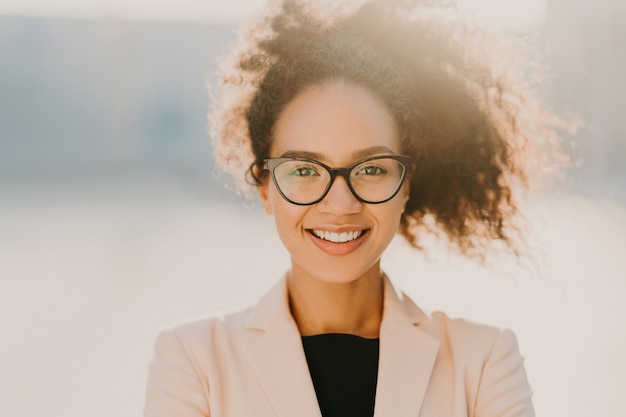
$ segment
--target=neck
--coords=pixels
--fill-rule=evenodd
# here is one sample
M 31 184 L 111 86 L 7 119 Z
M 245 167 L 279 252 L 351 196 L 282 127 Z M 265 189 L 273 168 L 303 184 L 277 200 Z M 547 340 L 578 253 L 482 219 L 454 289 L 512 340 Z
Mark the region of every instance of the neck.
M 339 283 L 324 281 L 306 274 L 293 267 L 288 279 L 289 297 L 291 311 L 302 336 L 329 333 L 341 333 L 352 334 L 368 338 L 378 338 L 382 318 L 383 302 L 383 287 L 382 276 L 378 264 L 358 279 L 345 283 Z

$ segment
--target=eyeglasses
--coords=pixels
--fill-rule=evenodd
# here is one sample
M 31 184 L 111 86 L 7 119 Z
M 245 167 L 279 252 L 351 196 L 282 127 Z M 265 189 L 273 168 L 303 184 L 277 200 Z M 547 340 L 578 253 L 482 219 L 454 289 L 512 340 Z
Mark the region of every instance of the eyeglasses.
M 410 170 L 410 157 L 403 155 L 384 155 L 371 157 L 357 162 L 347 168 L 332 168 L 316 160 L 301 158 L 270 158 L 264 160 L 264 169 L 269 170 L 275 185 L 284 199 L 291 203 L 298 205 L 310 205 L 320 202 L 327 194 L 336 178 L 342 176 L 356 199 L 364 203 L 373 204 L 383 203 L 393 198 L 399 191 L 406 175 Z

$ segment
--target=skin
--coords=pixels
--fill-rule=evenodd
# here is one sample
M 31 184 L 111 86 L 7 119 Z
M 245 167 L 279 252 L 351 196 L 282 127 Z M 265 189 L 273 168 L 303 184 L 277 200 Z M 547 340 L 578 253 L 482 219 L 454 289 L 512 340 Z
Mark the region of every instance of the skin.
M 294 205 L 283 199 L 271 180 L 260 186 L 259 191 L 262 204 L 267 214 L 273 215 L 279 236 L 291 256 L 291 268 L 288 278 L 288 287 L 291 310 L 302 336 L 326 333 L 347 333 L 369 338 L 378 338 L 383 306 L 382 279 L 379 259 L 398 230 L 401 213 L 408 198 L 408 186 L 407 182 L 394 198 L 382 204 L 367 204 L 359 202 L 352 194 L 343 178 L 337 178 L 326 197 L 317 204 L 306 206 Z M 278 120 L 270 156 L 304 156 L 318 160 L 332 167 L 344 167 L 369 156 L 389 154 L 401 154 L 400 142 L 394 120 L 383 104 L 367 90 L 338 80 L 328 84 L 307 89 L 288 104 Z M 329 244 L 312 235 L 310 229 L 341 233 L 356 230 L 367 230 L 358 240 L 344 244 Z

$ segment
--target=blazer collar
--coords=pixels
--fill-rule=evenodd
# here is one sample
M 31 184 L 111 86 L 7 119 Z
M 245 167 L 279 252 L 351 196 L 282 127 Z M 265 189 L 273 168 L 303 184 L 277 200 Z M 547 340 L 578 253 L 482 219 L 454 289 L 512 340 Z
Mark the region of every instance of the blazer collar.
M 383 317 L 380 330 L 380 347 L 378 377 L 375 410 L 374 417 L 406 417 L 419 415 L 422 404 L 439 349 L 440 343 L 438 339 L 420 329 L 418 326 L 430 320 L 429 316 L 418 307 L 405 295 L 394 288 L 389 279 L 385 276 Z
M 436 338 L 421 330 L 418 325 L 429 320 L 428 316 L 406 296 L 395 289 L 389 279 L 384 276 L 384 306 L 380 332 L 380 350 L 375 412 L 374 417 L 405 417 L 418 416 L 439 348 L 439 342 Z M 279 417 L 290 417 L 296 415 L 304 417 L 321 417 L 313 385 L 311 380 L 298 329 L 289 308 L 286 277 L 282 278 L 257 304 L 251 311 L 246 324 L 247 328 L 255 333 L 254 341 L 249 345 L 248 354 L 250 362 L 275 409 Z
M 300 334 L 289 308 L 286 277 L 282 278 L 265 296 L 261 298 L 248 317 L 247 328 L 255 333 L 253 341 L 247 346 L 248 358 L 261 385 L 264 389 L 278 417 L 291 417 L 295 416 L 310 417 L 322 417 L 304 353 Z

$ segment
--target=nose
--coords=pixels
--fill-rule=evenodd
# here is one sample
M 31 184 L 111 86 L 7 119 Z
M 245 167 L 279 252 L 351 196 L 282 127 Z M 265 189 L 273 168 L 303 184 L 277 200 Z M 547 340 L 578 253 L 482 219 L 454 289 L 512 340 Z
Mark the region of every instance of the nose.
M 345 179 L 341 176 L 334 179 L 334 181 L 325 197 L 317 204 L 317 207 L 320 212 L 338 215 L 354 214 L 360 212 L 362 209 L 362 203 L 354 195 L 350 189 Z

